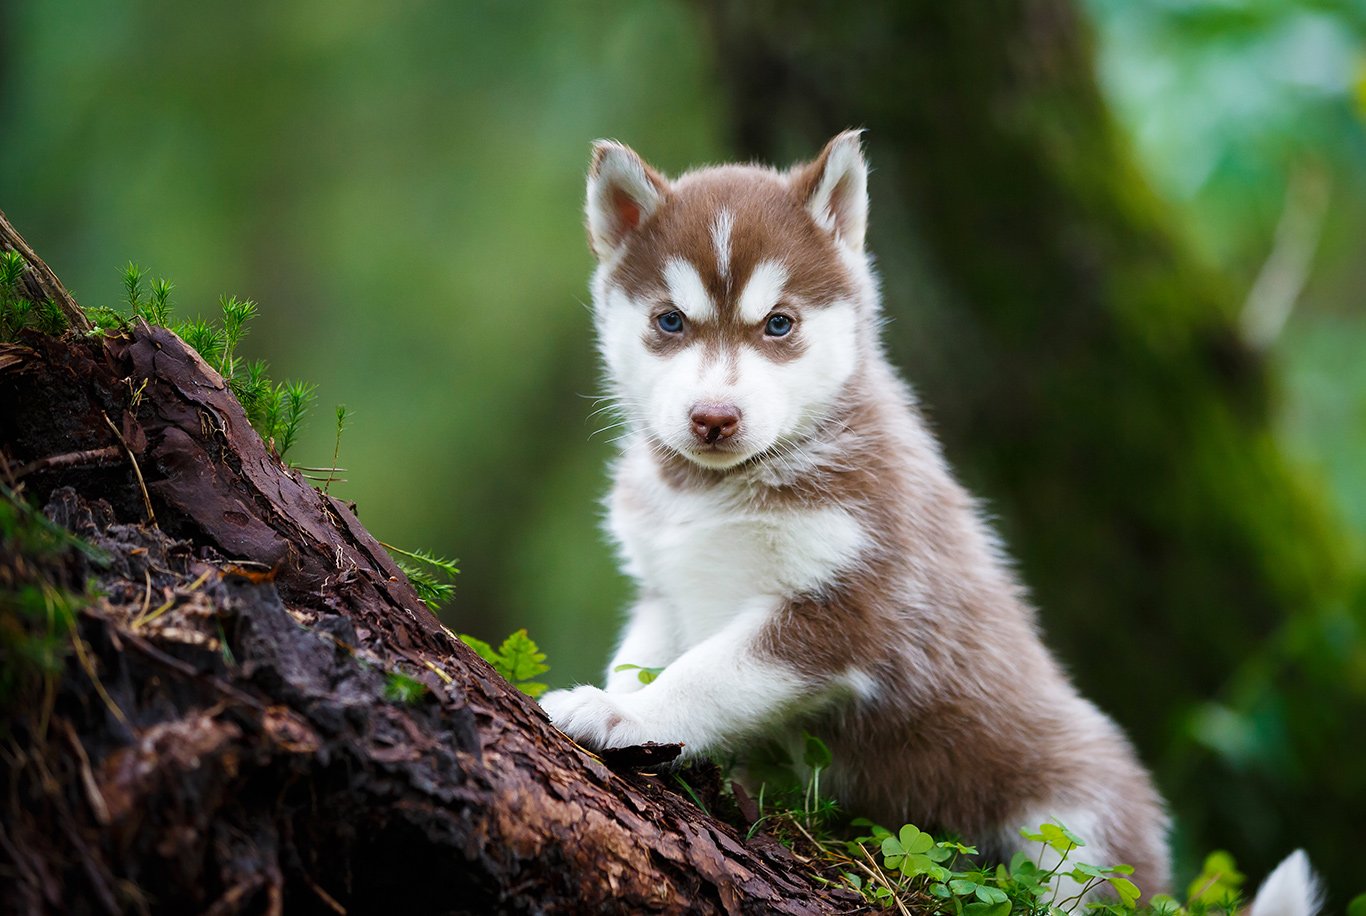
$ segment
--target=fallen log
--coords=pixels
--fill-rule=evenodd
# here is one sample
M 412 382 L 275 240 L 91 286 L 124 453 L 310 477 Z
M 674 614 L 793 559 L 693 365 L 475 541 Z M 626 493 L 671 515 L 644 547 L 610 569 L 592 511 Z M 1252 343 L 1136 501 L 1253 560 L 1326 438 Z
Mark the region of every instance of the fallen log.
M 6 700 L 0 738 L 0 912 L 374 912 L 404 906 L 418 912 L 650 912 L 818 913 L 858 909 L 858 899 L 825 889 L 773 840 L 748 841 L 649 774 L 610 767 L 554 730 L 534 702 L 507 683 L 428 612 L 395 564 L 346 504 L 315 489 L 263 444 L 219 374 L 170 331 L 138 321 L 121 334 L 95 336 L 59 282 L 0 214 L 0 245 L 23 253 L 32 271 L 27 288 L 60 304 L 74 329 L 60 338 L 26 331 L 17 343 L 0 344 L 0 483 L 89 546 L 45 561 L 51 581 L 94 596 L 76 611 L 63 668 Z M 0 597 L 24 585 L 39 563 L 9 541 L 0 555 Z M 669 755 L 649 747 L 624 758 L 663 762 Z M 394 693 L 395 678 L 426 688 Z

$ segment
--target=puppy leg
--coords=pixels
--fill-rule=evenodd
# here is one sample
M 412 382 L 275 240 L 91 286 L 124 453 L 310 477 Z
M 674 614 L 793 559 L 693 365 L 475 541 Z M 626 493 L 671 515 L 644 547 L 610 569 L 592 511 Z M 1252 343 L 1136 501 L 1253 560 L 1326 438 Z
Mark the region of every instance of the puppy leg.
M 576 740 L 590 746 L 604 748 L 627 746 L 648 742 L 683 742 L 686 756 L 700 756 L 775 723 L 818 691 L 819 685 L 755 650 L 755 637 L 768 613 L 743 615 L 669 664 L 656 680 L 631 693 L 611 693 L 589 686 L 553 692 L 542 698 L 542 705 L 556 725 Z

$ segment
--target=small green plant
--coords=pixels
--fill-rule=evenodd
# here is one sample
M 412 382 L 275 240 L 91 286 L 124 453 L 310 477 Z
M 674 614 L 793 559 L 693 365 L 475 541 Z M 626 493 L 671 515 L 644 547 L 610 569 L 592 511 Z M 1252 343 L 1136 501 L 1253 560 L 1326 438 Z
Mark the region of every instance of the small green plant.
M 758 742 L 737 763 L 744 770 L 746 782 L 758 786 L 759 821 L 749 829 L 751 834 L 766 822 L 783 834 L 785 828 L 797 826 L 803 834 L 821 834 L 838 818 L 839 810 L 834 798 L 821 792 L 821 778 L 833 762 L 833 755 L 823 740 L 809 733 L 802 733 L 802 767 L 798 767 L 788 749 L 778 742 L 771 740 Z
M 23 330 L 33 329 L 49 334 L 57 334 L 67 329 L 68 323 L 60 308 L 50 298 L 36 303 L 23 294 L 21 282 L 28 265 L 22 256 L 17 251 L 2 251 L 0 255 L 0 342 L 13 342 Z
M 1077 860 L 1074 854 L 1086 843 L 1062 824 L 1045 822 L 1035 831 L 1021 831 L 1026 839 L 1040 844 L 1037 856 L 1019 851 L 1009 863 L 985 864 L 977 860 L 978 849 L 951 839 L 941 840 L 911 824 L 903 825 L 897 834 L 863 819 L 851 822 L 870 831 L 845 843 L 842 850 L 828 839 L 816 840 L 828 859 L 834 861 L 842 882 L 862 893 L 869 901 L 885 907 L 914 905 L 918 912 L 940 916 L 1054 916 L 1076 912 L 1118 914 L 1186 914 L 1200 916 L 1226 911 L 1221 907 L 1211 907 L 1194 899 L 1182 910 L 1170 897 L 1156 897 L 1144 907 L 1137 906 L 1141 890 L 1127 877 L 1134 871 L 1128 865 L 1095 865 Z M 1087 901 L 1088 894 L 1106 889 L 1099 899 Z M 1046 869 L 1037 863 L 1056 859 L 1056 864 Z
M 33 687 L 41 685 L 40 722 L 45 722 L 53 695 L 53 684 L 68 654 L 74 649 L 81 651 L 73 630 L 76 612 L 95 597 L 88 587 L 81 593 L 63 584 L 66 558 L 73 550 L 82 553 L 97 565 L 109 562 L 107 555 L 56 525 L 26 503 L 17 492 L 0 483 L 0 575 L 0 704 L 9 704 L 31 695 Z
M 407 705 L 413 705 L 421 701 L 428 693 L 428 687 L 420 681 L 408 675 L 396 671 L 387 673 L 384 692 L 386 700 Z
M 526 629 L 520 629 L 508 636 L 496 650 L 490 644 L 467 634 L 461 634 L 459 638 L 468 645 L 500 674 L 517 688 L 533 698 L 538 697 L 547 690 L 547 685 L 532 679 L 548 671 L 549 667 L 544 664 L 546 656 L 528 635 Z
M 614 672 L 636 671 L 638 680 L 643 684 L 651 684 L 665 670 L 664 667 L 650 667 L 626 663 L 617 665 L 613 669 Z
M 114 332 L 126 330 L 130 320 L 139 319 L 173 330 L 222 376 L 244 409 L 250 423 L 276 455 L 284 459 L 297 440 L 302 423 L 316 400 L 316 386 L 301 381 L 273 382 L 265 360 L 245 360 L 238 351 L 260 310 L 256 302 L 226 295 L 219 300 L 219 316 L 215 321 L 202 318 L 173 323 L 172 283 L 164 279 L 150 279 L 144 269 L 131 261 L 122 271 L 126 313 L 111 309 L 95 310 L 90 314 L 97 328 Z M 427 606 L 434 610 L 453 597 L 458 569 L 454 561 L 423 550 L 409 551 L 384 543 Z M 337 466 L 342 435 L 351 414 L 343 404 L 336 408 L 335 443 L 330 467 L 294 466 L 310 480 L 320 483 L 325 495 L 343 469 Z
M 241 404 L 248 419 L 272 451 L 283 460 L 295 443 L 303 420 L 315 401 L 315 386 L 302 382 L 274 382 L 269 376 L 267 364 L 263 360 L 245 361 L 237 352 L 259 310 L 257 303 L 224 294 L 220 299 L 218 320 L 197 319 L 174 323 L 171 295 L 175 285 L 165 278 L 150 279 L 140 265 L 130 262 L 122 270 L 126 314 L 110 308 L 87 310 L 98 331 L 117 332 L 127 329 L 130 318 L 169 328 L 179 336 L 221 375 Z
M 930 916 L 1152 916 L 1232 916 L 1240 910 L 1242 878 L 1228 853 L 1211 853 L 1200 876 L 1191 884 L 1184 905 L 1168 895 L 1156 895 L 1139 906 L 1140 888 L 1130 879 L 1134 869 L 1124 864 L 1091 864 L 1079 854 L 1086 842 L 1061 823 L 1046 823 L 1021 835 L 1039 848 L 1017 853 L 1006 863 L 983 862 L 977 848 L 952 837 L 939 838 L 910 823 L 893 832 L 866 819 L 842 820 L 834 800 L 821 793 L 821 777 L 834 762 L 830 750 L 817 737 L 803 735 L 804 778 L 799 778 L 792 756 L 778 742 L 762 742 L 736 764 L 741 766 L 746 784 L 758 786 L 758 819 L 749 826 L 750 836 L 762 827 L 810 860 L 818 881 L 854 888 L 871 905 Z M 1366 916 L 1366 898 L 1360 904 Z
M 409 580 L 421 601 L 430 609 L 434 611 L 453 597 L 455 590 L 454 580 L 460 571 L 456 565 L 458 561 L 437 556 L 426 550 L 409 551 L 381 541 L 381 545 L 386 548 Z

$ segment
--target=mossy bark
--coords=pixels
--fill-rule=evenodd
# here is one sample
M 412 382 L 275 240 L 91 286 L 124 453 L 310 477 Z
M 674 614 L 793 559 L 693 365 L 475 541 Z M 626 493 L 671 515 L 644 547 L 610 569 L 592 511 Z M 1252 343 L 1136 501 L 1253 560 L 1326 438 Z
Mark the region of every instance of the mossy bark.
M 1149 760 L 1164 765 L 1167 787 L 1200 830 L 1196 843 L 1229 843 L 1244 795 L 1215 791 L 1217 768 L 1168 756 L 1192 706 L 1217 697 L 1287 620 L 1340 603 L 1354 582 L 1342 536 L 1317 490 L 1305 484 L 1272 436 L 1268 418 L 1275 392 L 1261 359 L 1237 337 L 1231 286 L 1192 256 L 1175 221 L 1140 176 L 1096 86 L 1091 33 L 1070 0 L 994 0 L 978 3 L 886 0 L 860 4 L 817 4 L 799 13 L 777 3 L 704 3 L 740 154 L 780 163 L 806 155 L 840 128 L 864 125 L 872 171 L 871 246 L 881 262 L 892 354 L 916 384 L 955 464 L 997 517 L 1041 608 L 1047 635 L 1089 694 L 1124 724 Z
M 0 499 L 16 493 L 99 551 L 47 559 L 42 582 L 18 539 L 0 539 L 0 664 L 17 664 L 25 631 L 43 624 L 9 603 L 24 590 L 41 587 L 80 593 L 89 579 L 98 594 L 73 616 L 65 667 L 55 672 L 32 671 L 0 704 L 0 913 L 181 912 L 612 912 L 823 913 L 849 909 L 858 896 L 823 887 L 771 838 L 749 841 L 668 787 L 666 778 L 633 771 L 653 764 L 652 748 L 605 763 L 552 728 L 544 714 L 438 623 L 349 506 L 316 490 L 268 450 L 219 375 L 170 331 L 138 322 L 124 333 L 104 336 L 22 334 L 19 342 L 0 344 Z M 405 700 L 388 692 L 395 673 L 423 687 Z M 67 637 L 59 617 L 46 625 Z

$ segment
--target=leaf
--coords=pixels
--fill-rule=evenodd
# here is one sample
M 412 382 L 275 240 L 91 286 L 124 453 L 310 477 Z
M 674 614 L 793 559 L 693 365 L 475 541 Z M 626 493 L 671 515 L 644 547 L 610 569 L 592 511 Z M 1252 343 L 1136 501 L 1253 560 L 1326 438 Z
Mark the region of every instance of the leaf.
M 946 846 L 942 844 L 937 844 L 925 853 L 926 858 L 934 862 L 942 863 L 954 857 L 956 851 L 950 846 Z
M 472 648 L 481 658 L 490 664 L 496 666 L 497 660 L 497 653 L 490 644 L 474 637 L 468 634 L 458 634 L 461 641 Z
M 1040 825 L 1039 832 L 1044 842 L 1064 856 L 1074 848 L 1085 846 L 1084 842 L 1064 826 L 1056 823 L 1045 823 Z
M 459 572 L 456 560 L 437 556 L 426 550 L 407 551 L 381 540 L 381 546 L 385 547 L 408 578 L 421 600 L 433 610 L 451 598 L 456 590 L 453 581 Z M 282 433 L 287 431 L 283 417 L 272 419 L 270 415 L 283 413 L 286 390 L 282 386 L 271 391 L 271 404 L 267 405 L 262 425 L 272 430 L 279 426 Z M 345 417 L 345 407 L 338 407 L 338 438 L 341 433 Z M 484 656 L 486 661 L 497 666 L 492 657 Z M 446 581 L 438 578 L 433 570 L 440 572 Z
M 898 838 L 903 849 L 909 854 L 924 854 L 934 847 L 935 843 L 931 835 L 923 832 L 913 825 L 907 824 L 901 828 Z
M 459 638 L 473 649 L 476 653 L 493 667 L 497 673 L 513 683 L 515 687 L 533 698 L 542 695 L 549 687 L 545 684 L 530 679 L 550 669 L 544 664 L 545 656 L 523 628 L 508 636 L 496 651 L 487 643 L 467 634 L 460 634 Z
M 1366 916 L 1366 892 L 1355 897 L 1349 902 L 1346 910 L 1347 916 Z M 1363 79 L 1363 85 L 1366 86 L 1366 79 Z
M 975 889 L 975 894 L 978 899 L 984 903 L 997 904 L 1004 902 L 1008 902 L 1006 894 L 998 888 L 991 887 L 986 885 L 978 884 Z
M 803 761 L 806 766 L 814 770 L 828 769 L 834 759 L 829 747 L 819 738 L 808 733 L 804 737 L 804 748 Z
M 1037 863 L 1025 851 L 1017 851 L 1009 863 L 1010 874 L 1017 879 L 1024 875 L 1037 875 L 1039 871 Z
M 880 847 L 884 860 L 884 868 L 891 870 L 899 870 L 905 858 L 904 849 L 896 837 L 889 836 L 883 839 Z
M 969 903 L 963 910 L 964 916 L 1005 916 L 1011 912 L 1011 903 L 1007 898 L 1000 901 L 989 903 L 981 901 Z
M 1108 879 L 1111 885 L 1120 897 L 1124 904 L 1131 906 L 1135 904 L 1141 893 L 1139 889 L 1133 882 L 1126 878 L 1120 877 L 1112 877 Z
M 975 847 L 952 841 L 939 841 L 937 846 L 947 851 L 949 850 L 954 851 L 962 855 L 977 855 L 979 850 Z
M 500 647 L 499 652 L 503 659 L 506 667 L 505 677 L 514 682 L 524 681 L 550 670 L 544 663 L 546 656 L 528 636 L 527 630 L 523 628 L 516 631 L 507 637 Z
M 1226 851 L 1216 850 L 1207 856 L 1200 874 L 1190 885 L 1188 891 L 1188 902 L 1210 905 L 1220 903 L 1239 894 L 1245 878 L 1237 869 L 1232 855 Z
M 622 672 L 632 670 L 638 671 L 638 680 L 643 684 L 651 684 L 666 669 L 663 667 L 650 667 L 624 663 L 618 665 L 613 668 L 613 672 Z
M 1182 911 L 1178 901 L 1166 894 L 1158 894 L 1150 899 L 1148 906 L 1155 916 L 1174 916 Z M 1358 916 L 1358 914 L 1353 914 L 1349 912 L 1349 916 Z M 1366 916 L 1365 912 L 1359 916 Z

